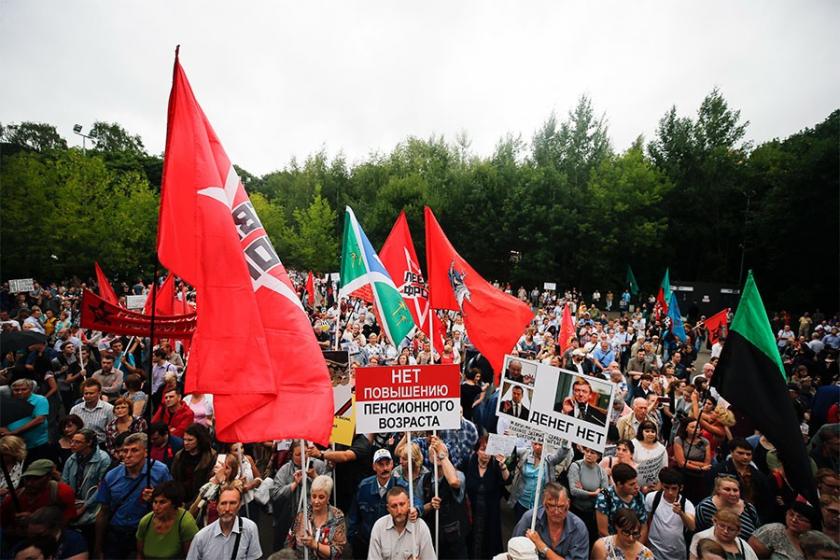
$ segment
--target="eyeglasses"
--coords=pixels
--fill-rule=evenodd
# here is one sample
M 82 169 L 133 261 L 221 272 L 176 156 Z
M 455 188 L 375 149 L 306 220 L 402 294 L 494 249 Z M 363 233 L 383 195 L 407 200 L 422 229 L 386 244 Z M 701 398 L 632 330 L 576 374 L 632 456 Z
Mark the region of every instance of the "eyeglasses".
M 715 527 L 725 532 L 739 532 L 741 528 L 733 526 L 724 524 L 716 524 Z
M 620 532 L 626 536 L 636 539 L 640 538 L 642 532 L 638 529 L 632 530 L 632 531 L 621 529 Z
M 569 504 L 561 504 L 549 502 L 544 502 L 544 508 L 563 512 L 569 510 Z

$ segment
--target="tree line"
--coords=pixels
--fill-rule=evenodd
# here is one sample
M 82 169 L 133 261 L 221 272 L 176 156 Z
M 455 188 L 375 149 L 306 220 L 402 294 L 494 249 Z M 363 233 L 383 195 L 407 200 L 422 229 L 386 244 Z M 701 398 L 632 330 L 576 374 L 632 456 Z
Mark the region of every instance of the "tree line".
M 280 257 L 290 268 L 330 272 L 338 269 L 344 205 L 352 206 L 375 247 L 382 245 L 399 211 L 405 209 L 421 261 L 424 254 L 423 205 L 431 206 L 457 250 L 485 277 L 528 287 L 552 280 L 560 286 L 621 291 L 627 265 L 632 266 L 643 291 L 654 291 L 667 265 L 673 280 L 718 282 L 737 285 L 752 267 L 769 306 L 776 308 L 837 310 L 838 300 L 839 162 L 840 110 L 833 111 L 824 121 L 784 139 L 775 139 L 755 146 L 745 141 L 748 124 L 716 88 L 707 95 L 693 116 L 683 116 L 673 106 L 661 117 L 652 140 L 640 137 L 622 153 L 611 145 L 607 121 L 584 96 L 566 116 L 550 115 L 529 140 L 512 134 L 503 137 L 489 156 L 474 155 L 465 133 L 448 143 L 443 137 L 407 138 L 388 153 L 376 153 L 351 166 L 342 154 L 331 157 L 322 151 L 261 176 L 236 168 Z M 123 279 L 150 278 L 153 267 L 162 156 L 147 153 L 141 139 L 114 123 L 96 122 L 86 151 L 71 146 L 49 123 L 0 124 L 1 264 L 3 278 L 30 277 L 46 278 L 89 277 L 94 259 Z

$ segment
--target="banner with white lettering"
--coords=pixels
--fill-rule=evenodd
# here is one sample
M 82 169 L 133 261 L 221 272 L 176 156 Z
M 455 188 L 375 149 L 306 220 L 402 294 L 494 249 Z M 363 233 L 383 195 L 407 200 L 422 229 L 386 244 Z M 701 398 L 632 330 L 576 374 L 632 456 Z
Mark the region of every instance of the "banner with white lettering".
M 380 433 L 384 432 L 453 429 L 460 429 L 460 374 L 458 365 L 399 366 L 357 368 L 356 373 L 355 408 L 357 433 Z
M 9 292 L 14 293 L 27 292 L 34 291 L 34 279 L 30 278 L 24 279 L 9 279 Z
M 546 432 L 602 452 L 606 444 L 607 418 L 614 397 L 615 385 L 608 381 L 571 371 L 507 355 L 505 359 L 501 383 L 501 394 L 497 407 L 497 413 L 501 418 L 514 419 L 525 422 Z

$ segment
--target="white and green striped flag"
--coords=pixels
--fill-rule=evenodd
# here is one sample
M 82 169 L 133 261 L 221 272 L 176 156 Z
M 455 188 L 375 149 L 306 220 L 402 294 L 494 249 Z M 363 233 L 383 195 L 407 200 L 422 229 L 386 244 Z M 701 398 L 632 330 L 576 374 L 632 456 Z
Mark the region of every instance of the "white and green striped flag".
M 374 303 L 380 324 L 386 336 L 395 346 L 399 345 L 415 326 L 413 319 L 402 297 L 357 220 L 349 205 L 346 209 L 344 228 L 341 265 L 341 288 L 338 296 L 362 295 L 369 292 L 364 299 L 370 299 Z

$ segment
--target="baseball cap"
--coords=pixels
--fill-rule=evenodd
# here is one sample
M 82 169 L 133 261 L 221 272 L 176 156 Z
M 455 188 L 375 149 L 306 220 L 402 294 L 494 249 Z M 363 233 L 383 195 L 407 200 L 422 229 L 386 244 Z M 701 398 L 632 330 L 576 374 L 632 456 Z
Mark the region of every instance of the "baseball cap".
M 51 461 L 47 459 L 39 459 L 32 462 L 26 470 L 26 471 L 22 473 L 21 478 L 32 476 L 39 477 L 44 476 L 52 472 L 56 465 Z
M 373 463 L 376 463 L 381 460 L 385 459 L 392 460 L 391 453 L 386 449 L 378 449 L 373 456 Z
M 538 556 L 535 545 L 531 540 L 526 537 L 513 537 L 508 542 L 508 552 L 507 557 L 511 560 L 537 560 Z

